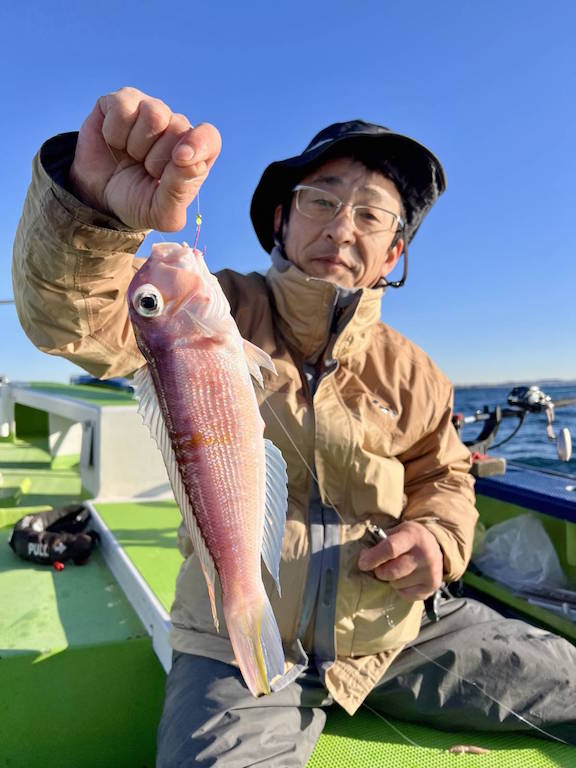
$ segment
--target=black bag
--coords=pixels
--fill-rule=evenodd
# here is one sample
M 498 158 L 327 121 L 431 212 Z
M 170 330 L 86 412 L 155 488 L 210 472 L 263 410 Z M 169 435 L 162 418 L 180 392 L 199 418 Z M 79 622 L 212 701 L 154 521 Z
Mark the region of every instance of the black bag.
M 71 504 L 47 512 L 30 514 L 20 519 L 15 525 L 8 543 L 16 554 L 23 559 L 34 563 L 51 565 L 57 562 L 63 563 L 68 560 L 73 560 L 77 565 L 86 562 L 99 540 L 99 534 L 94 531 L 83 532 L 90 521 L 91 515 L 89 510 L 84 504 Z

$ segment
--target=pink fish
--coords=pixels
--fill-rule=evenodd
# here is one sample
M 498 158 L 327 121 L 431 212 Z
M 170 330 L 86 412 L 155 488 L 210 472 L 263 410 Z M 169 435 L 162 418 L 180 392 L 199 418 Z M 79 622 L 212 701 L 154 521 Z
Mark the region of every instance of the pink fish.
M 286 467 L 279 450 L 263 437 L 264 424 L 260 414 L 251 375 L 262 385 L 260 366 L 275 370 L 269 355 L 241 337 L 217 279 L 209 272 L 201 252 L 173 243 L 154 244 L 151 256 L 134 277 L 128 289 L 129 311 L 138 345 L 147 363 L 134 377 L 140 412 L 162 452 L 174 494 L 206 579 L 214 623 L 219 628 L 214 588 L 216 572 L 220 580 L 224 618 L 238 664 L 250 691 L 256 696 L 270 692 L 270 682 L 284 671 L 284 656 L 277 624 L 261 578 L 261 557 L 278 584 L 280 555 L 287 502 Z

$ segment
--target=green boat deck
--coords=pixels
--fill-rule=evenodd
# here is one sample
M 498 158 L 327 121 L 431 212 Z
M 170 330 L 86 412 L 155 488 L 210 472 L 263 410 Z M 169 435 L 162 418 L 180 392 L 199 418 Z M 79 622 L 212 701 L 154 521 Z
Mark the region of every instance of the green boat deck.
M 384 720 L 364 708 L 352 718 L 336 706 L 330 713 L 325 730 L 307 768 L 367 768 L 372 766 L 380 768 L 444 768 L 477 766 L 480 759 L 484 768 L 538 768 L 546 766 L 561 766 L 566 768 L 576 765 L 576 749 L 518 734 L 491 734 L 467 732 L 449 733 L 390 719 Z M 138 502 L 134 503 L 96 503 L 95 508 L 142 577 L 168 611 L 173 597 L 175 577 L 182 560 L 176 548 L 176 529 L 181 519 L 176 504 L 169 502 Z M 470 754 L 451 754 L 447 751 L 456 744 L 471 744 L 490 749 L 490 753 L 481 756 Z
M 154 764 L 155 734 L 162 703 L 165 673 L 154 652 L 152 640 L 103 558 L 104 547 L 84 566 L 67 565 L 61 572 L 19 560 L 7 545 L 11 524 L 28 512 L 77 500 L 83 496 L 80 479 L 75 467 L 52 469 L 50 455 L 41 445 L 0 440 L 0 469 L 5 493 L 0 511 L 0 752 L 0 768 L 104 768 L 151 768 Z M 485 768 L 567 768 L 576 765 L 576 748 L 517 734 L 449 733 L 393 720 L 383 720 L 364 708 L 353 719 L 334 706 L 308 768 L 444 768 L 478 766 Z M 165 611 L 169 610 L 181 557 L 175 545 L 179 514 L 174 502 L 97 502 L 95 507 L 125 558 Z M 456 744 L 472 744 L 492 750 L 487 755 L 450 754 L 447 749 Z
M 0 508 L 0 731 L 0 766 L 7 768 L 95 766 L 153 766 L 156 724 L 161 711 L 165 674 L 154 653 L 147 633 L 98 551 L 84 567 L 67 565 L 62 572 L 20 560 L 7 545 L 12 523 L 27 513 L 78 500 L 81 491 L 78 474 L 72 469 L 51 471 L 49 454 L 38 446 L 0 442 L 0 469 L 6 494 L 4 501 L 15 499 L 17 504 Z M 24 487 L 20 495 L 12 491 Z

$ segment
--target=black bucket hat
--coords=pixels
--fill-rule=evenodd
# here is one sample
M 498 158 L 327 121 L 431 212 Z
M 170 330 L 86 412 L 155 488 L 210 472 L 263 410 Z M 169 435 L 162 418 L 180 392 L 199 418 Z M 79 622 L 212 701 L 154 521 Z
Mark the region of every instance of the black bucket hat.
M 250 212 L 253 225 L 259 240 L 264 249 L 270 253 L 274 245 L 273 220 L 277 205 L 287 200 L 293 187 L 305 176 L 330 158 L 351 155 L 361 160 L 364 156 L 377 157 L 388 164 L 393 171 L 394 181 L 402 197 L 406 214 L 405 240 L 411 241 L 424 217 L 446 188 L 445 174 L 438 158 L 423 145 L 411 138 L 397 133 L 386 127 L 360 120 L 332 124 L 318 133 L 300 155 L 270 164 L 265 170 L 253 195 Z

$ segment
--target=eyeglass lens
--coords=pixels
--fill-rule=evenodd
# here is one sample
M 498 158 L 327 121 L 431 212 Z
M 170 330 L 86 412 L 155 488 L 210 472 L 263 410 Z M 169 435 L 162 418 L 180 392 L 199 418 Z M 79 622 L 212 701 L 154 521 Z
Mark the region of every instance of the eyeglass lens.
M 330 192 L 318 188 L 302 186 L 296 189 L 296 202 L 297 208 L 304 216 L 318 221 L 327 222 L 336 216 L 344 204 L 337 196 Z M 374 231 L 378 230 L 385 231 L 393 229 L 397 221 L 396 215 L 381 208 L 365 205 L 351 205 L 352 211 L 353 223 L 361 231 Z

